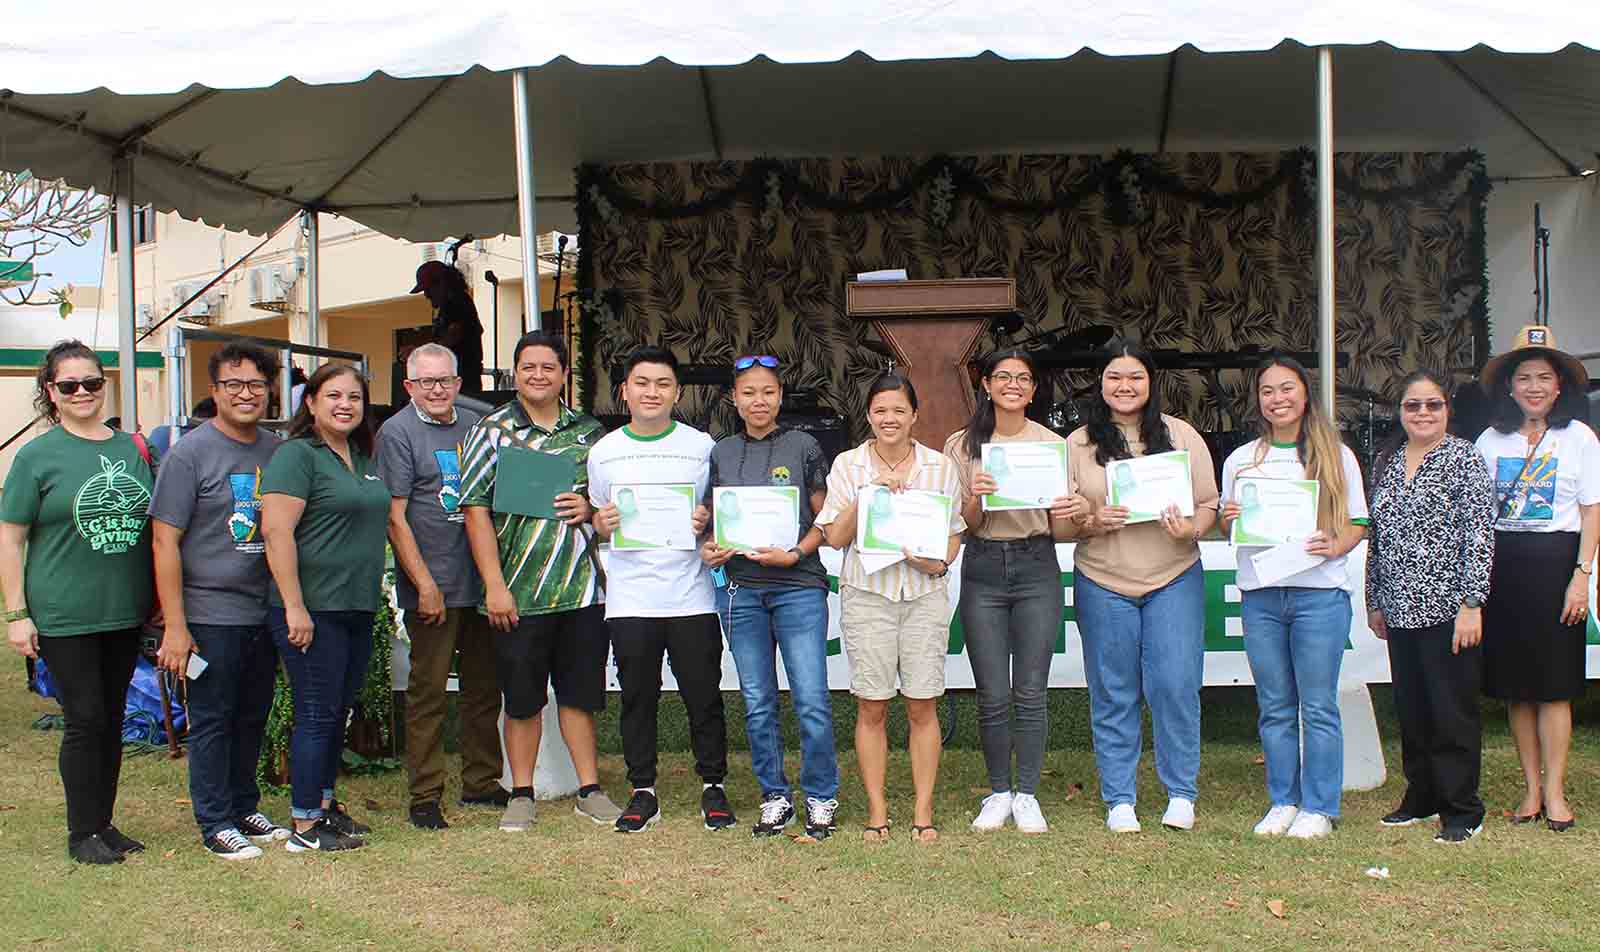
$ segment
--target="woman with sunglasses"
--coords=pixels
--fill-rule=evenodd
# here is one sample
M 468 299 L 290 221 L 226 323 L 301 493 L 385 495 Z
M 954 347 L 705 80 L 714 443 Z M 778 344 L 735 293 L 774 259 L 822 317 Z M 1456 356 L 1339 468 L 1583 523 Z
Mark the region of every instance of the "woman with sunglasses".
M 1488 593 L 1494 546 L 1493 485 L 1483 461 L 1471 442 L 1448 434 L 1449 404 L 1445 380 L 1430 371 L 1417 371 L 1404 379 L 1400 406 L 1402 428 L 1379 455 L 1372 470 L 1371 523 L 1366 573 L 1366 598 L 1371 631 L 1387 642 L 1407 787 L 1399 806 L 1379 822 L 1386 826 L 1405 826 L 1440 818 L 1436 842 L 1463 843 L 1480 832 L 1485 809 L 1478 794 L 1482 745 L 1478 697 L 1482 673 L 1482 605 Z
M 717 442 L 711 456 L 711 487 L 788 485 L 799 486 L 800 538 L 796 546 L 786 550 L 766 548 L 745 556 L 707 541 L 702 549 L 702 560 L 724 572 L 715 593 L 717 608 L 740 677 L 753 770 L 762 790 L 761 814 L 752 831 L 756 837 L 778 835 L 796 817 L 796 795 L 785 774 L 775 659 L 781 653 L 799 728 L 801 753 L 800 787 L 805 797 L 805 829 L 819 839 L 833 831 L 839 781 L 826 662 L 828 577 L 818 555 L 824 536 L 813 523 L 826 498 L 828 465 L 818 441 L 808 434 L 778 425 L 783 393 L 777 357 L 753 354 L 734 361 L 733 398 L 743 429 Z
M 121 763 L 123 717 L 127 690 L 140 648 L 140 632 L 154 601 L 151 545 L 146 516 L 154 480 L 147 449 L 138 439 L 101 423 L 106 380 L 99 356 L 74 339 L 51 347 L 38 373 L 34 408 L 53 426 L 18 450 L 0 495 L 0 568 L 9 643 L 22 656 L 43 658 L 57 684 L 66 725 L 58 762 L 67 805 L 69 857 L 81 863 L 111 864 L 144 847 L 112 826 Z
M 1337 699 L 1339 675 L 1353 614 L 1346 556 L 1364 537 L 1368 518 L 1358 461 L 1312 396 L 1306 369 L 1290 357 L 1273 356 L 1262 365 L 1255 385 L 1262 436 L 1235 450 L 1224 462 L 1221 521 L 1225 533 L 1245 511 L 1237 485 L 1241 477 L 1315 481 L 1318 485 L 1316 529 L 1304 542 L 1304 553 L 1319 559 L 1314 565 L 1267 585 L 1259 577 L 1254 559 L 1269 546 L 1239 546 L 1236 556 L 1245 647 L 1256 690 L 1270 810 L 1254 828 L 1255 835 L 1312 838 L 1329 835 L 1340 812 L 1343 775 L 1343 735 Z
M 272 583 L 268 592 L 268 625 L 293 691 L 294 723 L 289 752 L 293 830 L 285 846 L 290 852 L 343 850 L 359 847 L 368 828 L 354 820 L 334 796 L 348 714 L 368 668 L 386 558 L 389 491 L 373 460 L 374 438 L 366 416 L 368 393 L 366 380 L 349 365 L 325 364 L 308 378 L 303 401 L 290 422 L 287 439 L 276 449 L 260 480 L 262 526 Z

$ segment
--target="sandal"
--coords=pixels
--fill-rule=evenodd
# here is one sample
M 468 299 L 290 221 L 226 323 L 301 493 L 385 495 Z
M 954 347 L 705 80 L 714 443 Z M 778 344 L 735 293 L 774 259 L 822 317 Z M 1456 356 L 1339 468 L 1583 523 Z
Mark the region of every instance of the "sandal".
M 912 825 L 911 829 L 913 841 L 920 843 L 930 843 L 938 841 L 939 835 L 939 829 L 936 825 L 931 824 L 927 825 Z M 928 832 L 929 833 L 933 834 L 931 838 L 927 836 Z
M 869 843 L 883 843 L 888 841 L 890 832 L 890 824 L 886 823 L 880 826 L 872 826 L 868 825 L 863 827 L 863 841 Z

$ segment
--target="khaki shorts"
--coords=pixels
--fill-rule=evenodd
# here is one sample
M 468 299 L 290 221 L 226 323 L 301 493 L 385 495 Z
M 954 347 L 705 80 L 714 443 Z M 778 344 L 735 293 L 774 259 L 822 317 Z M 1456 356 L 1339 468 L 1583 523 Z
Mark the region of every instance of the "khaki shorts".
M 866 700 L 886 700 L 895 697 L 897 679 L 900 694 L 911 699 L 937 698 L 945 693 L 945 667 L 951 611 L 948 593 L 942 589 L 913 600 L 896 601 L 850 586 L 841 586 L 841 625 L 844 648 L 850 669 L 850 692 Z

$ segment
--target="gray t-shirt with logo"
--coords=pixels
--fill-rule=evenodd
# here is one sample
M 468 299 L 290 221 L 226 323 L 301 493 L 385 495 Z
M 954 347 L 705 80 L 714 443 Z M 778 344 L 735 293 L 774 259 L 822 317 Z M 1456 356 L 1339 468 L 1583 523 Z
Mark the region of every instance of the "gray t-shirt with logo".
M 188 624 L 241 626 L 266 624 L 268 571 L 260 525 L 260 476 L 280 441 L 276 435 L 259 428 L 254 443 L 241 443 L 222 433 L 209 421 L 182 436 L 162 459 L 148 511 L 150 517 L 183 531 L 179 549 L 183 572 L 184 613 Z
M 429 419 L 412 403 L 396 411 L 382 426 L 377 436 L 376 465 L 393 498 L 407 498 L 407 520 L 422 556 L 448 608 L 475 607 L 480 599 L 481 581 L 470 554 L 461 506 L 461 447 L 480 415 L 464 408 L 457 408 L 454 423 L 442 424 Z M 414 611 L 418 603 L 417 589 L 403 568 L 396 567 L 396 589 L 400 608 Z
M 813 525 L 816 513 L 811 508 L 810 493 L 827 489 L 828 466 L 819 443 L 809 434 L 796 430 L 780 428 L 760 439 L 751 439 L 741 432 L 724 438 L 714 445 L 711 460 L 711 483 L 713 487 L 730 486 L 792 485 L 800 487 L 800 538 L 804 537 Z M 819 556 L 814 553 L 790 568 L 767 567 L 737 555 L 726 564 L 729 575 L 740 584 L 828 587 L 827 574 Z

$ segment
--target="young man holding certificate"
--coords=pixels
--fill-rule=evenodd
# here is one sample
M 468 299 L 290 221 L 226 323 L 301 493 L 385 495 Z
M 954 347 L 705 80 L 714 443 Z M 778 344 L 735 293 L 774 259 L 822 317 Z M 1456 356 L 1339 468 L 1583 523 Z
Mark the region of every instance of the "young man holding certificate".
M 619 832 L 642 832 L 660 820 L 657 792 L 657 720 L 663 656 L 669 657 L 689 719 L 697 772 L 702 779 L 701 812 L 705 828 L 718 831 L 736 822 L 723 786 L 727 770 L 726 724 L 720 687 L 722 644 L 708 568 L 698 554 L 699 539 L 710 517 L 700 500 L 707 497 L 713 440 L 705 433 L 671 418 L 679 395 L 676 356 L 661 347 L 637 347 L 625 362 L 621 396 L 631 411 L 630 423 L 600 439 L 588 456 L 589 494 L 598 535 L 612 543 L 606 611 L 621 689 L 621 737 L 633 796 L 614 825 Z
M 525 832 L 534 820 L 533 780 L 549 683 L 555 687 L 562 736 L 571 754 L 580 784 L 576 813 L 601 824 L 613 824 L 621 812 L 599 787 L 596 759 L 594 714 L 604 709 L 608 641 L 603 620 L 604 583 L 589 522 L 592 512 L 585 495 L 587 456 L 604 429 L 596 419 L 573 411 L 560 400 L 569 373 L 565 341 L 537 330 L 521 337 L 512 357 L 518 398 L 489 414 L 470 430 L 462 454 L 462 505 L 471 553 L 484 584 L 483 612 L 497 633 L 494 640 L 505 710 L 504 744 L 514 786 L 499 828 L 508 832 Z

